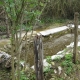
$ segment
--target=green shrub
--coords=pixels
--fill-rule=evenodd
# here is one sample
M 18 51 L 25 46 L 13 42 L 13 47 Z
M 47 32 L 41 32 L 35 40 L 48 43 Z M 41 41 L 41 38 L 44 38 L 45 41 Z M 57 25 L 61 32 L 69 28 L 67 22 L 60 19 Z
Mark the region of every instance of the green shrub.
M 47 56 L 46 59 L 47 62 L 50 63 L 51 63 L 52 59 L 51 60 L 51 56 Z
M 65 56 L 65 60 L 60 64 L 64 67 L 65 70 L 65 72 L 68 76 L 73 70 L 73 65 L 74 65 L 72 61 L 72 54 L 66 54 Z
M 29 78 L 27 78 L 27 77 L 22 70 L 20 73 L 20 80 L 29 80 Z
M 43 71 L 45 73 L 51 72 L 50 71 L 50 67 L 48 66 L 49 67 L 45 67 Z
M 21 71 L 20 74 L 20 80 L 35 80 L 36 78 L 35 74 L 31 73 L 29 73 L 25 75 L 24 71 Z
M 71 62 L 72 58 L 72 54 L 70 53 L 65 55 L 65 60 L 70 60 Z

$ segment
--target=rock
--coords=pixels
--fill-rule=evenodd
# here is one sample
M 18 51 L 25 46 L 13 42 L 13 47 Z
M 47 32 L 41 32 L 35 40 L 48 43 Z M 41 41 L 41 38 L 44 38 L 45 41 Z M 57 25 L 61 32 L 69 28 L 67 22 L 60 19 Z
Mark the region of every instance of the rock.
M 31 68 L 34 70 L 34 64 Z
M 60 50 L 57 54 L 57 55 L 61 55 L 64 51 L 63 49 L 61 52 Z
M 11 66 L 11 58 L 12 57 L 8 58 L 5 64 L 5 68 L 10 68 Z
M 63 55 L 55 55 L 51 56 L 51 59 L 54 60 L 58 58 L 63 58 L 65 56 Z
M 73 49 L 74 43 L 73 41 L 71 44 L 67 46 L 67 48 L 70 47 L 72 47 Z M 79 41 L 77 46 L 80 46 L 80 42 Z
M 56 73 L 60 75 L 62 72 L 62 68 L 63 67 L 59 66 L 55 69 L 54 70 L 55 75 Z
M 2 55 L 0 58 L 0 63 L 4 62 L 5 60 L 5 55 Z
M 7 68 L 11 68 L 11 57 L 8 57 L 10 58 L 6 58 L 8 59 L 6 60 L 4 65 L 6 69 Z M 16 57 L 14 57 L 14 67 L 16 67 L 17 63 L 18 62 Z M 21 65 L 20 64 L 20 66 L 21 66 Z
M 58 66 L 58 74 L 60 75 L 62 71 L 62 67 L 60 66 Z
M 49 64 L 46 60 L 45 58 L 43 61 L 43 66 L 46 67 L 51 66 L 51 64 Z
M 55 68 L 54 71 L 55 75 L 57 72 L 57 70 Z
M 9 55 L 9 54 L 2 51 L 0 51 L 0 63 L 2 63 L 7 60 L 7 59 L 11 57 L 11 55 Z
M 8 54 L 8 53 L 1 51 L 0 52 L 0 62 L 1 66 L 7 68 L 11 67 L 11 55 Z
M 64 73 L 64 77 L 67 77 L 67 75 L 68 74 Z
M 54 66 L 56 64 L 53 62 L 51 62 L 51 65 Z

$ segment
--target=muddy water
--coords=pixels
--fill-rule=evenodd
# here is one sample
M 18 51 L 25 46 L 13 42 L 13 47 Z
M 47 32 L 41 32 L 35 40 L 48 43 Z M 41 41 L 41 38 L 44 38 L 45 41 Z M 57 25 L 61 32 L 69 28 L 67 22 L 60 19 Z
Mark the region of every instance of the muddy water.
M 55 39 L 52 37 L 53 38 L 49 38 L 48 42 L 44 42 L 43 46 L 44 44 L 44 52 L 45 56 L 51 55 L 49 56 L 56 54 L 57 52 L 62 50 L 73 41 L 73 35 L 71 34 L 67 34 L 65 35 L 64 35 Z
M 50 56 L 53 55 L 62 50 L 73 41 L 73 35 L 71 34 L 67 34 L 60 37 L 56 38 L 49 36 L 51 37 L 45 37 L 44 39 L 48 38 L 47 41 L 44 41 L 43 39 L 43 47 L 44 59 L 46 56 Z M 33 50 L 33 46 L 29 46 L 29 49 L 28 54 L 29 52 L 28 57 L 28 61 L 30 64 L 31 65 L 35 64 L 34 63 L 34 58 L 33 57 L 34 55 Z

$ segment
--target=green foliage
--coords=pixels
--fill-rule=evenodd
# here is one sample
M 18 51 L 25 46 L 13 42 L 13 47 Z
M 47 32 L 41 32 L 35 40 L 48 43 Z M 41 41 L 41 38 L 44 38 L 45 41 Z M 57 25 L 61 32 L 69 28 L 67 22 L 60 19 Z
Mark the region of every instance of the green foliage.
M 72 59 L 72 54 L 70 53 L 65 55 L 65 60 L 71 61 Z
M 73 66 L 72 59 L 72 54 L 67 54 L 65 55 L 65 59 L 62 63 L 62 66 L 66 67 L 64 66 L 68 67 L 72 67 Z
M 53 19 L 48 17 L 44 17 L 46 18 L 42 18 L 41 21 L 43 23 L 52 23 L 53 21 Z
M 65 72 L 68 76 L 73 70 L 73 65 L 74 65 L 72 61 L 72 55 L 70 54 L 66 54 L 65 56 L 65 60 L 60 64 L 64 67 L 65 70 Z
M 23 40 L 17 39 L 19 38 L 17 34 L 17 31 L 22 29 L 22 28 L 24 24 L 24 28 L 26 31 L 30 31 L 32 28 L 32 26 L 36 26 L 37 22 L 35 21 L 41 21 L 39 20 L 43 7 L 42 8 L 43 4 L 41 2 L 40 4 L 38 0 L 3 0 L 4 4 L 3 5 L 4 11 L 5 9 L 6 16 L 7 16 L 9 21 L 8 22 L 10 23 L 9 28 L 10 26 L 11 38 L 11 45 L 12 43 L 11 47 L 12 46 L 11 48 L 12 52 L 11 50 L 12 54 L 11 52 L 12 55 L 12 60 L 13 58 L 12 62 L 13 66 L 12 64 L 12 71 L 13 75 L 12 76 L 12 80 L 14 80 L 14 76 L 15 78 L 14 73 L 14 58 L 13 54 L 14 55 L 18 53 L 22 53 L 18 50 L 20 49 L 20 45 L 22 41 Z M 22 72 L 21 73 L 21 78 L 19 79 L 24 80 L 35 80 L 35 75 L 31 76 L 33 75 L 24 76 L 26 75 Z M 18 68 L 17 73 L 18 77 L 20 72 L 19 69 L 20 65 L 19 64 L 20 59 L 19 56 L 21 55 L 17 55 L 18 61 L 17 70 Z M 38 8 L 38 4 L 42 6 L 41 7 L 39 6 Z M 23 31 L 18 32 L 21 34 L 22 32 Z M 16 33 L 16 38 L 15 36 Z M 15 54 L 14 52 L 15 49 Z
M 0 0 L 0 5 L 3 5 L 3 0 Z
M 62 62 L 62 66 L 65 67 L 72 67 L 73 65 L 73 63 L 71 61 L 65 60 Z
M 66 69 L 66 74 L 68 75 L 72 73 L 73 72 L 73 68 L 72 67 L 68 67 L 64 69 Z
M 40 1 L 40 6 L 44 6 L 45 5 L 41 2 Z
M 48 66 L 49 67 L 45 67 L 43 72 L 46 73 L 50 72 L 50 67 Z
M 47 56 L 46 59 L 47 62 L 50 63 L 51 63 L 52 59 L 51 60 L 51 56 Z
M 28 27 L 35 25 L 35 22 L 38 21 L 39 22 L 40 21 L 38 17 L 39 16 L 41 15 L 41 10 L 34 8 L 38 6 L 37 3 L 38 5 L 38 1 L 36 0 L 32 1 L 34 0 L 5 0 L 4 2 L 4 6 L 3 6 L 7 14 L 9 19 L 13 22 L 14 22 L 16 26 L 14 26 L 17 30 L 18 29 L 21 27 L 21 26 L 18 28 L 15 27 L 18 27 L 18 24 L 19 26 L 21 22 L 22 17 L 23 15 L 23 19 L 22 23 L 23 21 L 22 25 L 23 24 L 25 20 L 25 29 L 27 29 L 28 28 L 30 30 L 32 28 L 29 28 Z M 43 5 L 44 4 L 40 2 L 39 4 Z
M 46 73 L 53 73 L 54 71 L 49 67 L 51 66 L 48 66 L 44 68 L 43 72 Z
M 57 18 L 53 19 L 53 22 L 56 23 L 63 23 L 67 21 L 67 19 L 62 18 L 58 18 L 56 19 Z
M 20 80 L 29 80 L 31 79 L 27 78 L 23 71 L 21 71 L 20 76 Z
M 2 32 L 6 31 L 6 26 L 0 26 L 0 31 Z
M 20 80 L 35 80 L 36 76 L 35 78 L 35 74 L 29 73 L 25 75 L 24 71 L 20 71 Z
M 36 75 L 34 74 L 32 74 L 29 78 L 29 80 L 35 80 L 36 79 Z

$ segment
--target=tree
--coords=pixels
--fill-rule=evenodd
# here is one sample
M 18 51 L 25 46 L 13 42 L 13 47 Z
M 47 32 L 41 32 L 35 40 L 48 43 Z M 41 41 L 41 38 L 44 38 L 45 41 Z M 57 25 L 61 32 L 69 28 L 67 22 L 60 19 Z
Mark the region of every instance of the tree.
M 12 45 L 11 49 L 12 63 L 12 80 L 15 80 L 15 73 L 14 64 L 14 60 L 15 54 L 18 60 L 17 71 L 17 76 L 18 74 L 17 79 L 18 80 L 20 80 L 20 63 L 19 65 L 20 60 L 21 46 L 22 40 L 21 35 L 22 29 L 25 29 L 25 34 L 27 38 L 27 32 L 32 29 L 33 29 L 33 26 L 37 24 L 38 21 L 40 21 L 39 19 L 41 14 L 43 11 L 45 7 L 45 6 L 44 4 L 40 2 L 40 5 L 38 1 L 39 0 L 33 0 L 35 1 L 31 0 L 2 0 L 4 1 L 0 1 L 1 4 L 3 4 L 3 7 L 6 13 L 8 19 L 10 31 L 11 37 L 11 47 Z M 38 9 L 35 7 L 39 5 L 40 7 L 41 5 L 41 9 L 39 6 L 39 9 Z M 19 36 L 18 33 L 18 29 L 19 31 Z M 26 41 L 27 43 L 27 39 L 26 37 Z M 25 43 L 26 45 L 28 44 L 26 43 Z M 27 50 L 26 53 L 27 55 Z M 26 55 L 25 58 L 26 60 Z

